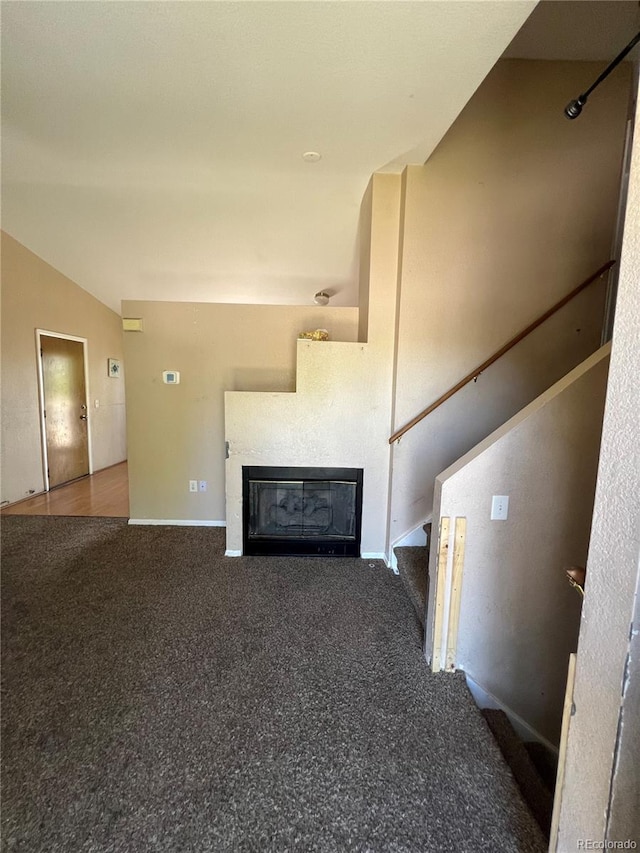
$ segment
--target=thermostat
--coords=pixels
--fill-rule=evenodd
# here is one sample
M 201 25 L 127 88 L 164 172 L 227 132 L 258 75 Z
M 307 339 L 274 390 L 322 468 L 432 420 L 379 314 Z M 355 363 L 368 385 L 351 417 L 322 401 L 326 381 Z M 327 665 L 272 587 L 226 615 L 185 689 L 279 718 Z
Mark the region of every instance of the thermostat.
M 142 318 L 122 318 L 122 325 L 124 331 L 128 331 L 143 332 L 143 322 Z
M 180 375 L 179 371 L 171 370 L 162 372 L 163 380 L 165 384 L 180 384 Z

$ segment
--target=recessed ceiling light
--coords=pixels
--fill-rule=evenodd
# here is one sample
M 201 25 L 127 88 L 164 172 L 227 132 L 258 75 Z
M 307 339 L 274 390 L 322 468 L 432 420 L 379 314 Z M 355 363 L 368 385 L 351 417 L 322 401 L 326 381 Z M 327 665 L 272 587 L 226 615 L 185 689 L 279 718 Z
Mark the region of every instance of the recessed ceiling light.
M 307 162 L 318 162 L 321 158 L 321 154 L 317 152 L 313 151 L 309 151 L 302 154 L 303 159 Z

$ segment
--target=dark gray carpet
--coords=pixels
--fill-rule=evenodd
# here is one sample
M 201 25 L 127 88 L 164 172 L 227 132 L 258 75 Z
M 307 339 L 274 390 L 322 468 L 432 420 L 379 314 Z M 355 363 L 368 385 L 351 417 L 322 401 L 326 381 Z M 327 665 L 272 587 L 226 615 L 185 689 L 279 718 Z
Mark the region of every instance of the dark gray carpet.
M 421 851 L 543 851 L 547 847 L 461 677 L 428 674 L 410 606 L 400 582 L 380 563 L 351 559 L 223 558 L 223 531 L 209 528 L 128 527 L 122 520 L 15 516 L 3 518 L 3 782 L 2 849 L 14 853 L 102 851 Z

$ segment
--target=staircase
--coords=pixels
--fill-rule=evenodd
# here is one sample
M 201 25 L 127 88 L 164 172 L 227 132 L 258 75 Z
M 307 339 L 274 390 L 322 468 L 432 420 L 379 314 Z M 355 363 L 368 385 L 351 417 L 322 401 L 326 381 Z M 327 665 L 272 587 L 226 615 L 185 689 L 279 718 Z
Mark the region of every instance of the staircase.
M 547 839 L 550 833 L 557 768 L 557 759 L 543 744 L 536 742 L 522 742 L 504 711 L 485 707 L 482 713 L 511 772 L 532 814 Z M 424 629 L 428 591 L 428 569 L 432 524 L 424 524 L 426 546 L 401 546 L 394 549 L 399 575 L 421 625 Z
M 533 816 L 548 840 L 550 833 L 558 759 L 542 744 L 534 741 L 522 742 L 504 711 L 485 707 L 482 714 Z M 428 568 L 432 526 L 429 522 L 424 527 L 427 542 L 425 546 L 401 546 L 394 549 L 399 575 L 422 627 L 424 629 L 428 591 Z
M 504 711 L 493 709 L 483 709 L 482 713 L 495 739 L 530 810 L 546 837 L 549 838 L 551 824 L 557 765 L 557 759 L 542 744 L 534 742 L 521 742 Z

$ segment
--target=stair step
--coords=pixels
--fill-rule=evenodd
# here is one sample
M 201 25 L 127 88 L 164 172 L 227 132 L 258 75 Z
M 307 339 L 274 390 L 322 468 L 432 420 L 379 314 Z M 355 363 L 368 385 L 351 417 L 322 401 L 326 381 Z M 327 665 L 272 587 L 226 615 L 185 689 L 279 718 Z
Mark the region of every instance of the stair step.
M 521 741 L 512 726 L 507 716 L 503 711 L 494 709 L 483 709 L 482 713 L 528 805 L 530 810 L 544 833 L 549 838 L 553 806 L 553 788 L 555 777 L 550 787 L 544 778 L 548 777 L 548 767 L 543 776 L 538 770 L 536 763 L 532 758 L 531 751 L 536 754 L 538 762 L 542 760 L 539 750 L 548 751 L 540 744 L 526 744 Z
M 399 574 L 411 601 L 415 609 L 421 624 L 424 625 L 428 586 L 428 549 L 423 546 L 405 546 L 395 548 L 394 552 L 396 556 Z
M 548 789 L 552 792 L 555 790 L 555 785 L 558 766 L 558 761 L 557 756 L 552 754 L 543 744 L 536 742 L 525 742 L 524 745 L 540 776 Z

